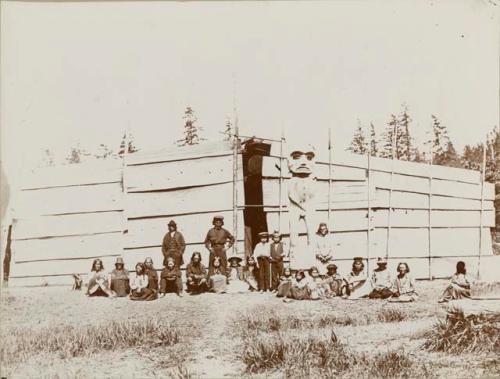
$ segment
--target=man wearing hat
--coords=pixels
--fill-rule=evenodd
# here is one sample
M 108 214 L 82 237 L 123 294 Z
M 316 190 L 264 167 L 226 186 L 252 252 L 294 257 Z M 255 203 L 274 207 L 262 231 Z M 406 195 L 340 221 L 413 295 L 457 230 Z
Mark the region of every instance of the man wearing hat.
M 210 251 L 209 260 L 209 269 L 213 267 L 213 263 L 215 256 L 220 257 L 221 261 L 221 267 L 223 267 L 224 271 L 227 269 L 227 259 L 226 250 L 232 247 L 235 242 L 235 239 L 229 231 L 222 227 L 224 223 L 224 217 L 219 215 L 213 217 L 212 223 L 214 226 L 208 232 L 206 236 L 205 243 L 206 248 Z
M 387 268 L 387 259 L 380 257 L 377 260 L 377 268 L 373 272 L 371 278 L 371 282 L 372 290 L 368 296 L 371 299 L 386 299 L 392 296 L 393 293 L 391 289 L 393 282 L 390 272 Z
M 110 289 L 115 292 L 117 297 L 124 297 L 128 295 L 130 291 L 129 276 L 129 272 L 124 267 L 124 261 L 122 257 L 117 257 L 115 265 L 115 269 L 111 270 L 109 277 L 110 285 Z
M 331 296 L 342 296 L 342 288 L 344 284 L 344 279 L 337 271 L 337 266 L 333 263 L 329 263 L 326 267 L 327 271 L 324 280 L 324 282 L 328 287 L 329 292 Z
M 168 257 L 173 257 L 176 267 L 180 268 L 183 263 L 183 256 L 185 249 L 186 244 L 183 236 L 181 232 L 177 231 L 177 225 L 175 221 L 171 220 L 168 224 L 168 231 L 165 235 L 163 239 L 162 246 L 162 251 L 164 258 L 163 265 L 166 266 L 166 262 Z
M 258 234 L 260 242 L 255 246 L 254 251 L 254 255 L 257 259 L 259 270 L 259 286 L 260 292 L 264 292 L 271 289 L 270 266 L 270 251 L 269 236 L 267 232 L 260 232 Z

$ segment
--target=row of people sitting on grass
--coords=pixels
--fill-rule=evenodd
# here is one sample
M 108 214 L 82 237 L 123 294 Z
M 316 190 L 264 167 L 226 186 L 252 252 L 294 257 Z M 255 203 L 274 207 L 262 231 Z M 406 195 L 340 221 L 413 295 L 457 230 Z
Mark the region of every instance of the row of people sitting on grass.
M 317 267 L 310 267 L 307 278 L 303 270 L 298 270 L 293 276 L 290 268 L 283 268 L 275 289 L 278 297 L 297 300 L 313 300 L 340 297 L 350 299 L 368 298 L 373 299 L 388 299 L 393 302 L 411 302 L 418 299 L 415 287 L 415 282 L 411 275 L 408 264 L 404 262 L 398 264 L 396 277 L 393 279 L 387 267 L 387 261 L 382 258 L 378 259 L 376 268 L 369 277 L 365 274 L 363 258 L 357 256 L 353 261 L 351 272 L 344 277 L 337 272 L 337 266 L 332 263 L 328 264 L 326 274 L 321 276 Z M 163 297 L 167 293 L 175 293 L 179 296 L 183 296 L 183 287 L 181 270 L 175 263 L 174 259 L 168 259 L 159 279 L 151 258 L 146 258 L 145 263 L 137 263 L 135 277 L 131 280 L 122 258 L 117 258 L 114 270 L 107 274 L 100 259 L 94 260 L 87 282 L 87 295 L 92 296 L 122 297 L 127 295 L 133 300 L 155 300 L 158 296 Z M 187 292 L 194 295 L 205 292 L 226 293 L 241 293 L 249 291 L 263 291 L 261 286 L 262 280 L 260 267 L 252 256 L 247 257 L 245 268 L 240 267 L 241 257 L 234 256 L 229 258 L 230 268 L 224 268 L 220 259 L 215 258 L 212 266 L 207 270 L 201 261 L 201 253 L 195 252 L 186 268 Z M 459 262 L 450 284 L 443 293 L 440 302 L 469 297 L 471 281 L 466 274 L 465 262 Z

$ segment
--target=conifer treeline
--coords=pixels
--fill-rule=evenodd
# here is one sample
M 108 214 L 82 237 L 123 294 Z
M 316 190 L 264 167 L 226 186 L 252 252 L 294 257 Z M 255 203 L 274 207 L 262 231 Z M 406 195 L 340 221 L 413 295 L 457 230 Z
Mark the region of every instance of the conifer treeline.
M 358 120 L 352 140 L 347 150 L 359 154 L 367 154 L 369 149 L 368 143 L 371 139 L 371 155 L 391 159 L 394 155 L 395 159 L 418 162 L 426 162 L 446 166 L 480 170 L 482 164 L 483 148 L 483 143 L 478 143 L 474 145 L 466 145 L 461 155 L 457 153 L 448 132 L 447 128 L 436 115 L 431 115 L 429 121 L 432 127 L 432 133 L 424 143 L 421 151 L 412 136 L 412 119 L 406 105 L 402 105 L 402 109 L 398 115 L 392 113 L 379 139 L 376 135 L 374 125 L 370 123 L 369 128 Z M 486 170 L 485 174 L 486 180 L 491 182 L 500 181 L 500 132 L 498 128 L 494 128 L 489 134 L 486 143 Z M 367 135 L 369 129 L 370 139 Z

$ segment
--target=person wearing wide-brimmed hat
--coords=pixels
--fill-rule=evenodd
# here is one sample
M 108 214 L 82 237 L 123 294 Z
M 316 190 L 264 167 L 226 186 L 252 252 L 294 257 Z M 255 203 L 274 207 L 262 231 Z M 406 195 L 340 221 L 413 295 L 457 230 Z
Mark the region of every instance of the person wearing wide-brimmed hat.
M 229 266 L 228 271 L 228 280 L 227 293 L 243 293 L 249 291 L 248 284 L 244 280 L 243 272 L 243 268 L 241 267 L 242 257 L 235 255 L 231 255 L 233 256 L 228 257 Z
M 281 234 L 276 230 L 272 233 L 272 241 L 270 245 L 270 251 L 271 273 L 272 279 L 271 288 L 273 291 L 277 291 L 280 282 L 280 278 L 283 272 L 284 267 L 283 262 L 285 255 L 285 250 L 283 245 L 282 238 Z
M 258 265 L 259 269 L 259 288 L 260 292 L 264 292 L 270 290 L 270 251 L 269 236 L 267 232 L 261 232 L 258 234 L 260 241 L 255 247 L 253 255 L 257 260 Z
M 209 270 L 213 265 L 214 257 L 220 257 L 220 269 L 226 273 L 227 267 L 227 259 L 226 250 L 231 248 L 235 242 L 233 235 L 229 231 L 222 227 L 224 224 L 224 217 L 220 215 L 213 216 L 212 224 L 215 225 L 208 232 L 205 239 L 205 246 L 210 253 L 209 258 Z
M 370 282 L 372 287 L 372 290 L 368 296 L 371 299 L 387 299 L 393 295 L 392 288 L 393 281 L 390 272 L 387 268 L 387 259 L 380 257 L 377 260 L 377 268 L 373 272 L 371 276 Z
M 184 237 L 182 233 L 177 230 L 177 225 L 174 220 L 170 220 L 168 224 L 168 231 L 165 235 L 163 239 L 162 246 L 162 251 L 164 258 L 163 265 L 165 266 L 168 257 L 173 257 L 176 267 L 181 267 L 183 263 L 183 256 L 186 246 Z
M 127 296 L 130 292 L 129 273 L 124 267 L 124 262 L 122 257 L 117 257 L 115 264 L 115 268 L 110 273 L 109 277 L 111 290 L 115 292 L 117 297 L 123 297 Z

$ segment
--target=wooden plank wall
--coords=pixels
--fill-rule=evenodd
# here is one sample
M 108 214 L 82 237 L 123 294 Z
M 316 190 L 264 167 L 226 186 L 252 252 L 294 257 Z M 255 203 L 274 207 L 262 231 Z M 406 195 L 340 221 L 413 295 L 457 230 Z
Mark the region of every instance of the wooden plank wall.
M 189 262 L 192 252 L 199 251 L 202 255 L 203 264 L 208 264 L 208 252 L 203 244 L 208 230 L 212 227 L 213 216 L 220 213 L 224 218 L 224 227 L 234 234 L 233 217 L 233 152 L 231 144 L 219 142 L 215 144 L 206 144 L 184 148 L 168 149 L 154 153 L 141 153 L 129 155 L 126 160 L 124 175 L 124 185 L 126 192 L 127 234 L 125 239 L 124 261 L 131 267 L 146 257 L 151 257 L 156 267 L 161 269 L 163 257 L 161 251 L 162 240 L 168 229 L 167 225 L 170 220 L 175 220 L 186 241 L 186 248 L 184 258 L 185 263 Z M 238 155 L 237 176 L 238 204 L 241 208 L 245 204 L 243 183 L 242 156 Z M 244 255 L 244 229 L 243 210 L 238 210 L 237 253 Z
M 370 257 L 388 256 L 390 266 L 402 260 L 407 261 L 417 278 L 448 277 L 452 274 L 456 260 L 465 260 L 471 273 L 477 271 L 480 232 L 481 186 L 479 172 L 454 168 L 376 158 L 372 158 L 370 188 L 367 179 L 367 157 L 353 154 L 342 153 L 333 155 L 332 174 L 330 230 L 334 238 L 335 257 L 342 272 L 347 272 L 354 256 L 367 256 L 368 226 L 368 189 L 370 193 L 371 212 L 370 235 Z M 278 217 L 279 199 L 278 187 L 279 181 L 279 146 L 273 145 L 270 157 L 264 157 L 263 168 L 264 204 L 269 230 L 280 228 L 284 235 L 284 242 L 288 243 L 288 218 L 286 206 L 282 208 L 281 224 Z M 494 184 L 485 183 L 482 219 L 483 230 L 481 234 L 483 259 L 488 260 L 492 255 L 492 243 L 489 228 L 494 226 Z M 320 153 L 316 165 L 318 200 L 315 225 L 322 221 L 327 221 L 328 207 L 328 158 Z M 285 184 L 282 191 L 283 204 L 287 204 L 286 181 L 289 177 L 288 173 L 284 177 Z M 429 193 L 431 197 L 431 228 L 429 228 Z M 302 224 L 301 239 L 305 238 L 305 226 Z M 480 264 L 487 271 L 487 264 Z M 429 238 L 432 249 L 429 253 Z M 432 186 L 428 185 L 432 176 Z
M 102 258 L 105 266 L 110 267 L 115 258 L 123 254 L 123 232 L 125 228 L 123 192 L 122 187 L 122 160 L 114 160 L 105 162 L 87 163 L 39 169 L 27 175 L 20 192 L 13 224 L 13 232 L 11 273 L 9 281 L 14 285 L 65 284 L 72 284 L 72 273 L 82 274 L 89 271 L 94 258 Z

